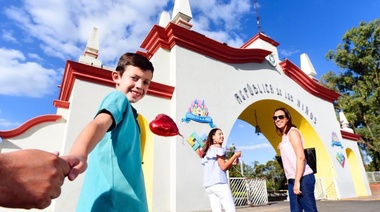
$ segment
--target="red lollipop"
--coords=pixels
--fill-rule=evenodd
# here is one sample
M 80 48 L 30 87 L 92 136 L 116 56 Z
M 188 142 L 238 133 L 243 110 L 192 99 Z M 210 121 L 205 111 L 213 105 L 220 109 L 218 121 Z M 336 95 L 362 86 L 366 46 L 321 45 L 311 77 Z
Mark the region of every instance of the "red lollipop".
M 178 135 L 182 137 L 183 137 L 179 132 L 178 128 L 175 122 L 168 116 L 164 114 L 160 114 L 156 116 L 156 118 L 152 121 L 150 122 L 149 126 L 151 131 L 155 134 L 161 136 L 173 136 Z

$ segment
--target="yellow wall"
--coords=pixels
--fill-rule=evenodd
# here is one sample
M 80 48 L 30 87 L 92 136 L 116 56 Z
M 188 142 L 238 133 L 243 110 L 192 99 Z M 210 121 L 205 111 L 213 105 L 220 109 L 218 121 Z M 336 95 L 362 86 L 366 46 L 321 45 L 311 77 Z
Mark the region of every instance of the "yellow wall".
M 333 168 L 332 160 L 323 142 L 314 129 L 306 119 L 293 108 L 285 103 L 273 100 L 262 100 L 252 104 L 245 109 L 238 118 L 250 124 L 255 127 L 258 124 L 262 133 L 272 145 L 278 156 L 281 155 L 277 147 L 281 141 L 281 137 L 276 134 L 274 124 L 272 118 L 274 110 L 280 107 L 284 107 L 288 109 L 292 117 L 292 122 L 302 133 L 304 140 L 304 147 L 307 148 L 313 147 L 316 149 L 317 165 L 317 169 L 316 178 L 325 179 L 331 179 L 329 180 L 324 180 L 323 183 L 326 189 L 326 194 L 328 199 L 337 199 L 337 194 L 333 179 L 336 179 L 336 174 Z M 256 111 L 257 121 L 255 120 L 254 115 L 255 109 Z M 324 143 L 330 142 L 328 141 Z
M 153 159 L 154 149 L 153 134 L 150 130 L 148 121 L 140 114 L 138 116 L 138 121 L 140 126 L 141 134 L 141 147 L 142 151 L 143 169 L 144 174 L 147 197 L 149 211 L 152 211 L 153 189 Z
M 347 148 L 346 150 L 347 160 L 348 164 L 349 162 L 350 171 L 352 175 L 356 192 L 358 196 L 368 196 L 369 194 L 367 192 L 364 182 L 362 178 L 362 173 L 360 169 L 357 156 L 355 155 L 351 149 Z

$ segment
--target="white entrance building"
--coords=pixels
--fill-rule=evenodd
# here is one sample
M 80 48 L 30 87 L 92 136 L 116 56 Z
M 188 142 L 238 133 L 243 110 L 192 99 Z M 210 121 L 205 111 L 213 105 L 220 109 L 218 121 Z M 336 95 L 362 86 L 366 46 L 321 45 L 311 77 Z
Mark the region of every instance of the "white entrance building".
M 222 129 L 227 139 L 237 118 L 255 126 L 258 120 L 262 132 L 278 154 L 277 146 L 281 139 L 275 134 L 272 117 L 274 109 L 281 106 L 288 108 L 292 115 L 294 123 L 303 133 L 306 147 L 315 147 L 317 151 L 318 178 L 323 182 L 325 193 L 331 198 L 340 199 L 371 195 L 360 153 L 356 142 L 360 137 L 348 129 L 343 129 L 337 119 L 333 103 L 340 95 L 319 84 L 315 77 L 316 73 L 306 54 L 301 54 L 301 68 L 288 60 L 279 60 L 277 49 L 278 43 L 263 33 L 257 34 L 239 48 L 234 48 L 211 39 L 191 29 L 190 21 L 192 16 L 188 0 L 176 0 L 172 16 L 163 11 L 158 25 L 154 25 L 140 46 L 146 52 L 138 52 L 148 57 L 155 67 L 153 82 L 146 97 L 134 106 L 139 112 L 142 132 L 144 169 L 150 211 L 200 211 L 210 209 L 209 201 L 202 185 L 203 171 L 198 153 L 202 146 L 203 135 L 208 133 L 215 126 Z M 114 88 L 110 72 L 111 68 L 106 67 L 97 59 L 98 51 L 97 30 L 95 30 L 90 38 L 84 55 L 77 61 L 67 61 L 59 98 L 53 102 L 57 109 L 56 114 L 43 115 L 30 120 L 14 130 L 0 131 L 2 153 L 19 149 L 36 148 L 48 151 L 60 150 L 62 156 L 67 153 L 79 132 L 93 117 L 102 98 Z M 46 211 L 74 211 L 81 187 L 84 174 L 73 182 L 66 180 L 61 195 Z M 176 123 L 184 139 L 180 136 L 162 137 L 155 135 L 149 130 L 149 122 L 162 113 L 169 115 Z M 253 117 L 256 112 L 257 120 Z

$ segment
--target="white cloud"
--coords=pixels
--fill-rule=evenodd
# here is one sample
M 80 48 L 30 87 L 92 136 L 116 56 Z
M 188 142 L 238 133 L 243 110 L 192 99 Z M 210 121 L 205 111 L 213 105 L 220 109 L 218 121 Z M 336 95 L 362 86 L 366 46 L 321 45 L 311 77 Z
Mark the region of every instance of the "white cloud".
M 240 22 L 242 15 L 248 13 L 251 9 L 253 2 L 246 0 L 233 0 L 226 2 L 215 0 L 210 0 L 206 1 L 202 0 L 194 0 L 190 1 L 190 5 L 195 12 L 199 11 L 200 15 L 207 17 L 212 24 L 227 30 L 227 31 L 240 28 Z M 207 27 L 203 29 L 208 29 Z
M 235 124 L 236 124 L 238 128 L 252 127 L 251 126 L 251 125 L 245 121 L 240 119 L 238 119 Z
M 2 30 L 2 36 L 1 34 L 2 39 L 3 39 L 10 42 L 15 43 L 16 43 L 17 40 L 16 39 L 13 35 L 13 32 L 12 31 Z
M 237 34 L 232 31 L 241 31 L 241 26 L 242 18 L 250 12 L 253 6 L 253 2 L 246 0 L 232 0 L 228 2 L 222 2 L 215 0 L 210 0 L 206 1 L 202 0 L 194 0 L 190 1 L 190 5 L 196 15 L 193 15 L 194 20 L 192 21 L 194 30 L 206 36 L 223 43 L 227 43 L 229 46 L 236 47 L 240 47 L 244 43 L 243 40 L 246 40 Z M 219 30 L 214 30 L 217 28 Z
M 285 57 L 289 57 L 295 54 L 299 54 L 301 52 L 300 50 L 288 49 L 279 49 L 280 55 L 284 56 Z
M 28 55 L 28 59 L 29 58 L 41 61 L 44 59 L 42 58 L 37 54 L 33 53 L 29 53 Z
M 15 5 L 3 7 L 7 18 L 5 26 L 2 30 L 2 40 L 0 44 L 0 94 L 14 96 L 42 97 L 52 92 L 61 79 L 62 63 L 57 64 L 51 63 L 51 58 L 57 58 L 65 61 L 69 59 L 76 60 L 83 54 L 84 49 L 93 27 L 98 27 L 100 42 L 100 58 L 105 65 L 112 66 L 121 54 L 127 51 L 136 51 L 147 33 L 154 24 L 158 22 L 158 17 L 163 7 L 167 4 L 167 0 L 151 1 L 146 0 L 120 1 L 100 1 L 80 0 L 76 1 L 60 0 L 51 1 L 31 0 L 22 1 L 22 5 Z M 20 49 L 5 48 L 5 42 L 16 42 L 20 45 Z M 60 66 L 55 70 L 48 67 Z
M 58 84 L 57 79 L 61 76 L 61 72 L 53 69 L 61 69 L 62 63 L 55 63 L 50 61 L 58 59 L 63 61 L 70 60 L 78 60 L 79 56 L 83 54 L 88 39 L 93 27 L 98 28 L 100 45 L 99 54 L 99 59 L 107 66 L 113 67 L 121 54 L 128 51 L 136 51 L 152 26 L 159 22 L 159 17 L 166 7 L 172 10 L 174 0 L 116 0 L 104 1 L 82 0 L 73 1 L 65 0 L 46 1 L 42 0 L 26 0 L 19 2 L 9 1 L 3 9 L 5 16 L 2 39 L 0 43 L 0 61 L 1 69 L 0 82 L 4 83 L 0 88 L 0 94 L 8 95 L 41 97 L 48 94 Z M 233 0 L 226 2 L 211 0 L 190 0 L 190 5 L 193 15 L 193 30 L 203 34 L 211 38 L 234 47 L 240 47 L 245 39 L 240 38 L 239 33 L 234 33 L 233 30 L 240 30 L 240 23 L 243 16 L 250 12 L 253 3 L 248 0 Z M 20 49 L 10 49 L 8 43 L 16 41 Z
M 239 122 L 240 123 L 236 126 L 239 128 L 244 128 L 248 125 L 244 122 L 243 121 Z M 242 122 L 244 123 L 241 123 Z
M 40 43 L 40 47 L 45 54 L 64 59 L 78 58 L 83 53 L 85 45 L 93 27 L 98 27 L 100 43 L 100 57 L 105 64 L 114 62 L 124 51 L 134 51 L 138 49 L 143 37 L 146 35 L 154 23 L 158 23 L 158 17 L 167 2 L 163 0 L 159 1 L 138 0 L 120 1 L 94 1 L 86 0 L 70 1 L 66 0 L 46 1 L 27 0 L 21 7 L 9 7 L 5 10 L 8 17 L 15 22 L 15 26 L 17 26 L 24 31 L 26 36 L 30 37 L 33 41 Z
M 165 6 L 173 1 L 167 0 L 160 0 L 156 1 L 144 0 L 123 0 L 103 1 L 81 0 L 74 1 L 64 0 L 47 1 L 37 0 L 26 0 L 22 6 L 14 6 L 5 8 L 5 14 L 20 28 L 25 32 L 24 36 L 30 37 L 34 42 L 38 41 L 44 53 L 50 55 L 63 59 L 76 58 L 83 53 L 85 45 L 93 27 L 98 27 L 100 42 L 100 57 L 106 65 L 113 62 L 118 58 L 120 54 L 126 51 L 134 51 L 138 49 L 142 40 L 153 25 L 158 23 L 159 16 L 164 10 Z M 190 0 L 190 4 L 192 11 L 198 11 L 194 21 L 194 29 L 199 29 L 201 34 L 202 33 L 221 42 L 225 42 L 232 46 L 241 46 L 243 40 L 236 34 L 228 33 L 228 31 L 241 29 L 240 23 L 243 15 L 249 13 L 252 6 L 252 2 L 248 0 L 232 0 L 228 2 L 222 2 L 214 0 L 205 1 L 201 0 Z M 220 30 L 215 30 L 215 26 L 217 26 Z
M 3 119 L 0 119 L 0 128 L 3 129 L 10 129 L 21 125 L 20 124 L 19 122 L 11 122 L 7 120 Z
M 0 55 L 2 55 L 0 58 L 0 94 L 5 95 L 22 96 L 35 97 L 39 97 L 43 96 L 52 92 L 52 87 L 56 86 L 59 78 L 56 71 L 51 69 L 47 69 L 43 67 L 37 63 L 25 61 L 25 57 L 22 52 L 15 50 L 0 48 Z
M 241 150 L 254 150 L 261 149 L 274 148 L 268 143 L 264 143 L 255 145 L 247 146 L 236 146 L 236 149 Z

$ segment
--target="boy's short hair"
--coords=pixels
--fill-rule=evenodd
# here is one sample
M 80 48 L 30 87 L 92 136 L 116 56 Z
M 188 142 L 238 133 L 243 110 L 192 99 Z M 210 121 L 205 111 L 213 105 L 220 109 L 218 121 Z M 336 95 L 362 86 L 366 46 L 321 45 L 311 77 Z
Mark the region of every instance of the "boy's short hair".
M 152 63 L 144 56 L 140 54 L 134 53 L 124 53 L 119 59 L 116 69 L 116 71 L 117 71 L 122 75 L 125 70 L 125 68 L 127 65 L 131 65 L 139 68 L 143 70 L 144 71 L 148 71 L 148 70 L 152 71 L 152 74 L 154 72 L 154 68 Z

